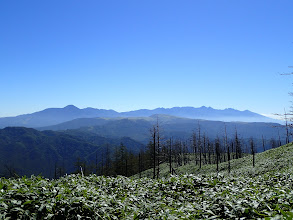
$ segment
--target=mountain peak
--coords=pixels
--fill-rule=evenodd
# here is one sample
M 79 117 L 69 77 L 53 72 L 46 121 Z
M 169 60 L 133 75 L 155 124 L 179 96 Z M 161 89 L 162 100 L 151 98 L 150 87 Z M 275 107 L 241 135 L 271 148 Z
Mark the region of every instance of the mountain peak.
M 67 106 L 63 108 L 65 109 L 80 109 L 76 107 L 77 106 L 71 105 L 67 105 Z
M 233 108 L 226 108 L 223 110 L 232 111 L 240 111 Z

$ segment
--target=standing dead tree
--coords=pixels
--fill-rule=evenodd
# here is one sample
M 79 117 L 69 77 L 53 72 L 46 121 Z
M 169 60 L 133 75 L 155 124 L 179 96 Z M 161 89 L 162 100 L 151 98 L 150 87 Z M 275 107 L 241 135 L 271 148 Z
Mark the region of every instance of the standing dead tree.
M 219 170 L 219 166 L 220 152 L 220 141 L 218 137 L 217 138 L 215 141 L 215 145 L 216 159 L 216 163 L 217 167 L 216 165 L 217 168 L 216 169 L 218 174 Z
M 160 139 L 160 134 L 158 120 L 157 118 L 157 123 L 156 127 L 157 133 L 157 178 L 159 178 L 160 168 L 160 154 L 161 150 Z
M 227 154 L 228 166 L 228 171 L 230 174 L 231 169 L 230 164 L 230 147 L 228 142 L 227 133 L 226 124 L 225 127 L 225 146 L 227 150 Z
M 168 151 L 168 155 L 169 169 L 170 174 L 173 174 L 172 163 L 172 152 L 173 148 L 172 150 L 173 142 L 173 138 L 170 138 L 167 145 L 169 146 L 168 149 L 169 147 Z
M 291 112 L 289 113 L 288 114 L 284 108 L 284 112 L 283 116 L 282 114 L 274 114 L 276 115 L 284 119 L 282 120 L 285 120 L 286 136 L 286 144 L 290 143 L 290 141 L 289 137 L 292 135 L 291 130 L 291 129 L 293 126 L 292 119 L 293 121 L 293 110 L 289 111 Z M 289 73 L 280 74 L 283 75 L 293 75 L 293 72 Z M 293 92 L 289 92 L 289 95 L 292 96 L 293 96 Z M 293 66 L 288 66 L 289 68 L 293 68 Z M 293 109 L 292 105 L 291 108 L 292 109 Z
M 199 157 L 199 168 L 203 167 L 202 166 L 202 150 L 201 135 L 201 131 L 199 121 L 198 123 L 198 143 Z
M 250 147 L 251 153 L 253 157 L 253 167 L 255 167 L 255 144 L 253 138 L 251 138 L 250 141 Z
M 156 126 L 155 124 L 150 131 L 151 133 L 151 156 L 153 165 L 153 178 L 159 178 L 160 170 L 160 165 L 164 160 L 166 158 L 162 158 L 165 156 L 162 153 L 163 146 L 161 142 L 160 130 L 159 126 L 158 119 L 157 120 Z
M 280 125 L 272 126 L 278 129 L 278 145 L 280 146 L 282 145 L 280 133 L 280 128 L 283 135 L 283 130 L 285 127 L 285 132 L 286 136 L 285 141 L 286 144 L 290 143 L 290 137 L 292 134 L 291 129 L 293 126 L 293 124 L 289 122 L 288 116 L 292 116 L 293 114 L 289 113 L 288 114 L 284 108 L 284 114 L 274 114 L 280 117 L 281 119 L 285 121 L 285 125 Z
M 238 136 L 237 130 L 235 127 L 235 152 L 236 150 L 235 154 L 236 158 L 237 159 L 242 157 L 242 152 L 241 143 Z
M 156 153 L 157 139 L 156 134 L 157 136 L 157 130 L 156 126 L 153 126 L 152 130 L 151 128 L 152 142 L 152 153 L 153 169 L 153 179 L 157 178 L 156 177 L 156 155 L 157 157 Z
M 194 156 L 194 158 L 196 165 L 198 164 L 197 155 L 197 141 L 196 132 L 193 132 L 192 137 L 192 148 Z
M 265 148 L 265 140 L 262 134 L 262 143 L 263 151 L 267 150 Z

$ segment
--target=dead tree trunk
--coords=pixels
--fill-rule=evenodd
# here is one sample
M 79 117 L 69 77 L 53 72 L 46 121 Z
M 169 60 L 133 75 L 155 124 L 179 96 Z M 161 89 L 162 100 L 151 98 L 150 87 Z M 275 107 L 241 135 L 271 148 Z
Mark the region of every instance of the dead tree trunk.
M 201 139 L 201 135 L 199 121 L 198 123 L 198 141 L 199 155 L 199 168 L 203 167 L 202 166 L 202 152 Z
M 153 141 L 152 146 L 152 150 L 153 156 L 152 154 L 153 158 L 152 158 L 153 160 L 153 179 L 157 178 L 156 177 L 156 132 L 157 134 L 156 128 L 157 127 L 153 126 L 152 133 L 152 137 Z
M 220 150 L 220 146 L 219 139 L 217 139 L 215 145 L 216 150 L 215 148 L 216 154 L 216 160 L 217 168 L 216 169 L 218 173 L 219 171 L 219 164 Z
M 253 167 L 255 167 L 255 147 L 254 143 L 253 138 L 251 138 L 250 143 L 251 149 L 251 153 L 253 157 Z
M 225 127 L 225 143 L 227 151 L 227 155 L 228 165 L 228 172 L 230 173 L 231 168 L 230 167 L 230 148 L 228 142 L 227 135 L 226 124 Z
M 263 151 L 267 150 L 265 148 L 265 141 L 263 135 L 262 136 L 262 141 Z

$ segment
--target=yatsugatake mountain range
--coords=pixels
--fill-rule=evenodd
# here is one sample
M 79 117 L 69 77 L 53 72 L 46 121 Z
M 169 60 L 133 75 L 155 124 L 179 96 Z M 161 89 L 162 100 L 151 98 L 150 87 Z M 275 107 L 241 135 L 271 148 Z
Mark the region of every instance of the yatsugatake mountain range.
M 148 117 L 156 114 L 160 114 L 193 119 L 198 119 L 229 122 L 230 121 L 253 122 L 278 122 L 278 121 L 250 111 L 239 111 L 231 108 L 222 110 L 218 110 L 208 107 L 202 107 L 198 108 L 188 107 L 160 108 L 149 110 L 145 109 L 120 113 L 113 110 L 109 110 L 89 108 L 80 109 L 72 105 L 70 105 L 63 108 L 51 108 L 30 114 L 21 115 L 14 117 L 8 117 L 0 118 L 0 129 L 9 126 L 21 126 L 33 128 L 49 126 L 80 118 L 98 118 L 96 117 L 105 118 L 128 117 Z

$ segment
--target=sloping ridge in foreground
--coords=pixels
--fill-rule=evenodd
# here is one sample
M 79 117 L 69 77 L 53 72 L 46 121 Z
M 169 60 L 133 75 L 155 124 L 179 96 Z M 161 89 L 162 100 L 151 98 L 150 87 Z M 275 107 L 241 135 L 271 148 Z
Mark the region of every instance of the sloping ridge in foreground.
M 51 180 L 38 177 L 15 179 L 0 179 L 0 219 L 76 219 L 77 215 L 81 219 L 293 219 L 293 191 L 292 158 L 293 146 L 291 144 L 256 155 L 256 167 L 251 169 L 251 156 L 231 161 L 232 171 L 229 176 L 226 172 L 226 163 L 220 165 L 221 170 L 219 174 L 214 173 L 214 167 L 206 166 L 200 171 L 208 174 L 187 174 L 157 179 L 144 178 L 108 177 L 92 175 L 87 176 L 79 175 L 70 175 Z M 184 167 L 189 172 L 200 172 L 190 167 Z
M 281 146 L 277 148 L 268 150 L 264 152 L 255 154 L 255 167 L 253 167 L 252 154 L 239 159 L 234 159 L 230 161 L 231 175 L 240 176 L 255 176 L 264 174 L 268 173 L 279 172 L 288 172 L 293 173 L 293 142 L 286 145 Z M 197 166 L 193 160 L 189 164 L 181 166 L 175 168 L 177 174 L 194 174 L 207 175 L 216 173 L 216 164 L 208 165 L 203 165 L 201 169 Z M 169 164 L 165 163 L 160 166 L 160 177 L 169 177 Z M 228 162 L 224 162 L 219 164 L 219 173 L 224 175 L 228 175 Z M 153 173 L 152 169 L 144 171 L 141 175 L 143 177 L 152 177 Z M 138 175 L 134 176 L 138 178 Z

